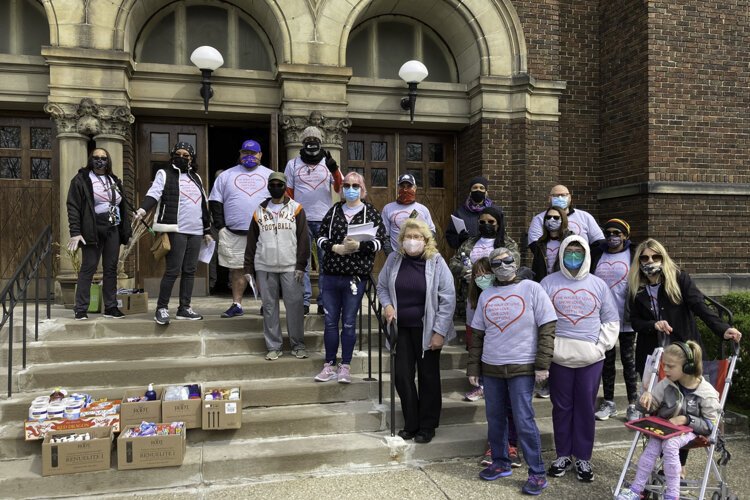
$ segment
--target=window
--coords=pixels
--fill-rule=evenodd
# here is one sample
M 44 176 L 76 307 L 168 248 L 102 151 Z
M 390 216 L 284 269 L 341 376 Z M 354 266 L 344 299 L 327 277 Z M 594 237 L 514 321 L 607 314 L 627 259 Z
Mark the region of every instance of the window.
M 41 55 L 41 47 L 49 44 L 49 26 L 44 9 L 39 2 L 31 0 L 1 0 L 0 5 L 0 53 L 35 55 Z
M 17 119 L 11 118 L 0 121 L 0 181 L 11 181 L 15 183 L 22 181 L 49 181 L 53 179 L 53 167 L 54 131 L 47 119 Z
M 222 67 L 229 68 L 271 71 L 273 66 L 270 46 L 263 31 L 251 17 L 236 7 L 229 5 L 215 6 L 193 5 L 187 6 L 181 3 L 175 3 L 161 11 L 143 29 L 136 44 L 136 61 L 143 62 L 183 65 L 190 65 L 190 55 L 195 48 L 204 45 L 209 45 L 217 49 L 226 61 Z
M 455 61 L 447 46 L 431 28 L 415 20 L 401 16 L 388 15 L 371 19 L 353 29 L 348 42 L 347 51 L 347 64 L 352 67 L 354 76 L 388 79 L 398 79 L 398 71 L 403 63 L 410 59 L 420 60 L 428 67 L 429 75 L 425 81 L 458 82 L 458 76 Z

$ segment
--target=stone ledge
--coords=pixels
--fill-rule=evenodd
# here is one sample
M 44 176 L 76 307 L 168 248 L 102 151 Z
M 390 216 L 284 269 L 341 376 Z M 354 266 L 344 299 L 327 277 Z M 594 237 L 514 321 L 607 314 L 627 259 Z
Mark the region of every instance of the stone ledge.
M 745 292 L 750 291 L 750 274 L 730 273 L 703 273 L 699 274 L 691 274 L 691 276 L 700 290 L 706 295 L 714 297 L 722 296 L 732 292 Z
M 639 195 L 658 194 L 705 195 L 750 196 L 750 184 L 726 183 L 677 182 L 649 181 L 605 188 L 598 192 L 597 197 L 599 201 Z

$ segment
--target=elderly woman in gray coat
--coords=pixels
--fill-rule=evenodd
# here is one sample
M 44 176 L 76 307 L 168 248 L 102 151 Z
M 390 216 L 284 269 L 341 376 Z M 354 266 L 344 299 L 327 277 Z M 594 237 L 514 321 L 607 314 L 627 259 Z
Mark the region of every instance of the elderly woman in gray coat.
M 395 385 L 400 398 L 405 422 L 404 427 L 398 434 L 405 440 L 413 439 L 418 443 L 427 443 L 431 441 L 439 424 L 440 413 L 442 408 L 439 357 L 444 343 L 455 337 L 453 318 L 455 306 L 455 289 L 452 275 L 447 264 L 437 250 L 434 238 L 427 225 L 422 220 L 408 219 L 402 226 L 399 238 L 399 250 L 389 255 L 379 277 L 377 289 L 387 323 L 397 321 L 398 326 L 397 349 L 395 357 Z M 418 374 L 419 388 L 415 383 L 415 370 Z

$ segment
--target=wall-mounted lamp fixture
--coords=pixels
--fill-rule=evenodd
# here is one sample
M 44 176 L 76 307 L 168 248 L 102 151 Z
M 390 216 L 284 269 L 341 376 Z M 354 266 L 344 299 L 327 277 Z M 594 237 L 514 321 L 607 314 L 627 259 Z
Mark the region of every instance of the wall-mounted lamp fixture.
M 428 71 L 425 65 L 419 61 L 415 60 L 410 60 L 402 65 L 398 73 L 400 78 L 408 84 L 409 90 L 408 97 L 402 98 L 401 103 L 402 109 L 410 111 L 410 120 L 413 124 L 416 99 L 417 95 L 416 89 L 418 84 L 428 76 Z
M 200 46 L 193 51 L 190 58 L 191 62 L 201 71 L 203 79 L 200 94 L 204 101 L 204 105 L 205 113 L 208 114 L 208 104 L 210 99 L 213 95 L 213 90 L 211 87 L 211 73 L 220 67 L 224 64 L 223 57 L 219 51 L 212 47 L 208 46 Z

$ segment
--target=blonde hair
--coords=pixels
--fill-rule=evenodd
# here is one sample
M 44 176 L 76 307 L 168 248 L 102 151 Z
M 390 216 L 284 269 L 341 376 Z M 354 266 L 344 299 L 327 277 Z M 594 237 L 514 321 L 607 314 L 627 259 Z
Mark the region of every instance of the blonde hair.
M 664 289 L 668 297 L 673 304 L 679 304 L 683 301 L 681 291 L 677 282 L 677 275 L 680 269 L 669 256 L 664 246 L 659 242 L 653 238 L 649 238 L 638 245 L 634 253 L 628 277 L 629 295 L 632 301 L 640 289 L 649 283 L 647 276 L 640 270 L 640 257 L 647 248 L 663 256 L 661 265 Z
M 422 256 L 423 260 L 428 260 L 438 253 L 436 242 L 428 226 L 423 220 L 408 218 L 403 223 L 401 227 L 398 239 L 399 247 L 398 252 L 404 255 L 403 245 L 404 235 L 408 229 L 414 229 L 418 230 L 425 240 L 425 246 Z
M 364 199 L 367 194 L 367 190 L 365 184 L 365 180 L 363 176 L 359 173 L 355 171 L 350 171 L 343 177 L 342 183 L 347 182 L 347 178 L 353 178 L 355 182 L 360 185 L 360 200 Z M 343 191 L 342 194 L 343 197 Z
M 699 345 L 693 341 L 684 342 L 692 352 L 693 361 L 695 365 L 695 372 L 693 375 L 700 378 L 703 374 L 702 359 L 702 351 Z M 681 361 L 683 366 L 687 360 L 687 356 L 681 347 L 673 343 L 666 347 L 663 355 L 672 357 Z

